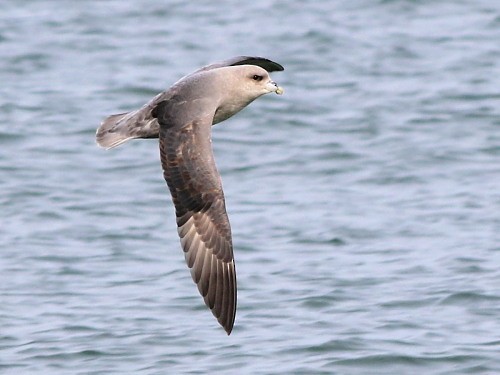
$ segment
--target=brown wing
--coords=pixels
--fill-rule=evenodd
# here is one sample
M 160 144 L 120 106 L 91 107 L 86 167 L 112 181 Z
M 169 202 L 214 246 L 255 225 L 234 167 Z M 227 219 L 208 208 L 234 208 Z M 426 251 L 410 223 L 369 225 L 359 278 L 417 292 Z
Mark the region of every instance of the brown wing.
M 189 103 L 175 97 L 168 101 L 162 102 L 153 110 L 153 116 L 158 118 L 160 125 L 160 153 L 164 176 L 171 193 L 176 212 L 178 231 L 187 264 L 191 271 L 191 275 L 207 305 L 229 335 L 234 324 L 237 294 L 236 278 L 230 226 L 225 207 L 225 202 L 219 174 L 216 167 L 211 147 L 211 127 L 213 114 L 185 122 L 178 119 L 189 119 L 184 112 L 189 112 Z

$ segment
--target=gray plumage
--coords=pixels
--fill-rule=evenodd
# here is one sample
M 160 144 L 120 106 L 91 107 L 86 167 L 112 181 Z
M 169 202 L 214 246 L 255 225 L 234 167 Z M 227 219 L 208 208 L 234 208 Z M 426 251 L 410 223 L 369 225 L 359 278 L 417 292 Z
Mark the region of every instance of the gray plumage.
M 96 133 L 96 140 L 99 146 L 108 149 L 113 148 L 131 139 L 140 138 L 158 138 L 159 132 L 159 126 L 158 122 L 152 115 L 152 111 L 159 102 L 167 100 L 174 95 L 173 89 L 175 85 L 169 89 L 159 94 L 138 110 L 129 112 L 111 115 L 102 122 Z M 224 67 L 244 65 L 252 65 L 261 67 L 268 72 L 279 71 L 285 70 L 281 65 L 265 58 L 257 57 L 239 56 L 203 67 L 184 77 L 176 83 L 179 83 L 202 72 Z M 215 121 L 215 124 L 221 121 Z
M 211 126 L 232 116 L 258 97 L 270 92 L 282 93 L 281 89 L 269 78 L 268 71 L 281 71 L 284 67 L 269 60 L 256 57 L 238 57 L 204 67 L 178 81 L 168 90 L 158 95 L 138 111 L 110 116 L 101 125 L 96 136 L 98 144 L 106 148 L 112 148 L 132 138 L 159 138 L 161 161 L 165 179 L 171 193 L 176 212 L 178 231 L 187 264 L 205 302 L 224 329 L 230 334 L 234 324 L 237 296 L 236 277 L 230 224 L 227 215 L 221 181 L 212 152 L 211 141 Z

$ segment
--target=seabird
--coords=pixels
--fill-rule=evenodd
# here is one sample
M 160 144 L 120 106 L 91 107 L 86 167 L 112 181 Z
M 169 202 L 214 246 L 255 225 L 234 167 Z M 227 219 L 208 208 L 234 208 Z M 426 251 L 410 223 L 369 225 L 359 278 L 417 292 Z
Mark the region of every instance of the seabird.
M 215 162 L 211 145 L 211 126 L 231 117 L 260 96 L 273 92 L 281 95 L 284 91 L 269 76 L 269 72 L 285 70 L 280 64 L 261 57 L 238 56 L 224 61 L 206 66 L 182 78 L 167 90 L 159 94 L 139 110 L 112 115 L 105 119 L 97 130 L 96 139 L 99 146 L 109 149 L 135 138 L 159 138 L 160 154 L 164 177 L 169 188 L 175 208 L 178 232 L 185 258 L 193 279 L 206 304 L 228 334 L 232 331 L 235 319 L 237 295 L 236 277 L 230 224 L 227 215 L 221 181 Z

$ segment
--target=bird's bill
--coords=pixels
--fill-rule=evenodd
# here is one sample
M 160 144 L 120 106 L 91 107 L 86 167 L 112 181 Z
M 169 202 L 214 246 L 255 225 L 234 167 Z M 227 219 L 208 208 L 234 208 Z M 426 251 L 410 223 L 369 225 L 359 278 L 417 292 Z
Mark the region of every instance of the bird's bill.
M 279 86 L 273 81 L 269 81 L 267 84 L 267 88 L 270 92 L 274 92 L 279 95 L 283 94 L 284 90 L 283 88 Z

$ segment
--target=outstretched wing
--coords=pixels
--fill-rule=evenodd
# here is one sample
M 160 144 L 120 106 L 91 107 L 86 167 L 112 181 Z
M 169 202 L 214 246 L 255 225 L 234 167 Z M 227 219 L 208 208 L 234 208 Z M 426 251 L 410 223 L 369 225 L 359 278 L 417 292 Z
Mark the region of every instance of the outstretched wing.
M 179 235 L 187 264 L 191 270 L 191 274 L 205 302 L 224 329 L 230 334 L 234 324 L 236 309 L 237 290 L 230 224 L 226 213 L 224 196 L 220 179 L 211 148 L 211 128 L 213 113 L 194 118 L 185 115 L 186 112 L 190 113 L 190 102 L 174 96 L 171 100 L 160 102 L 153 112 L 153 116 L 157 118 L 160 125 L 160 153 L 164 176 L 170 190 L 175 207 Z

